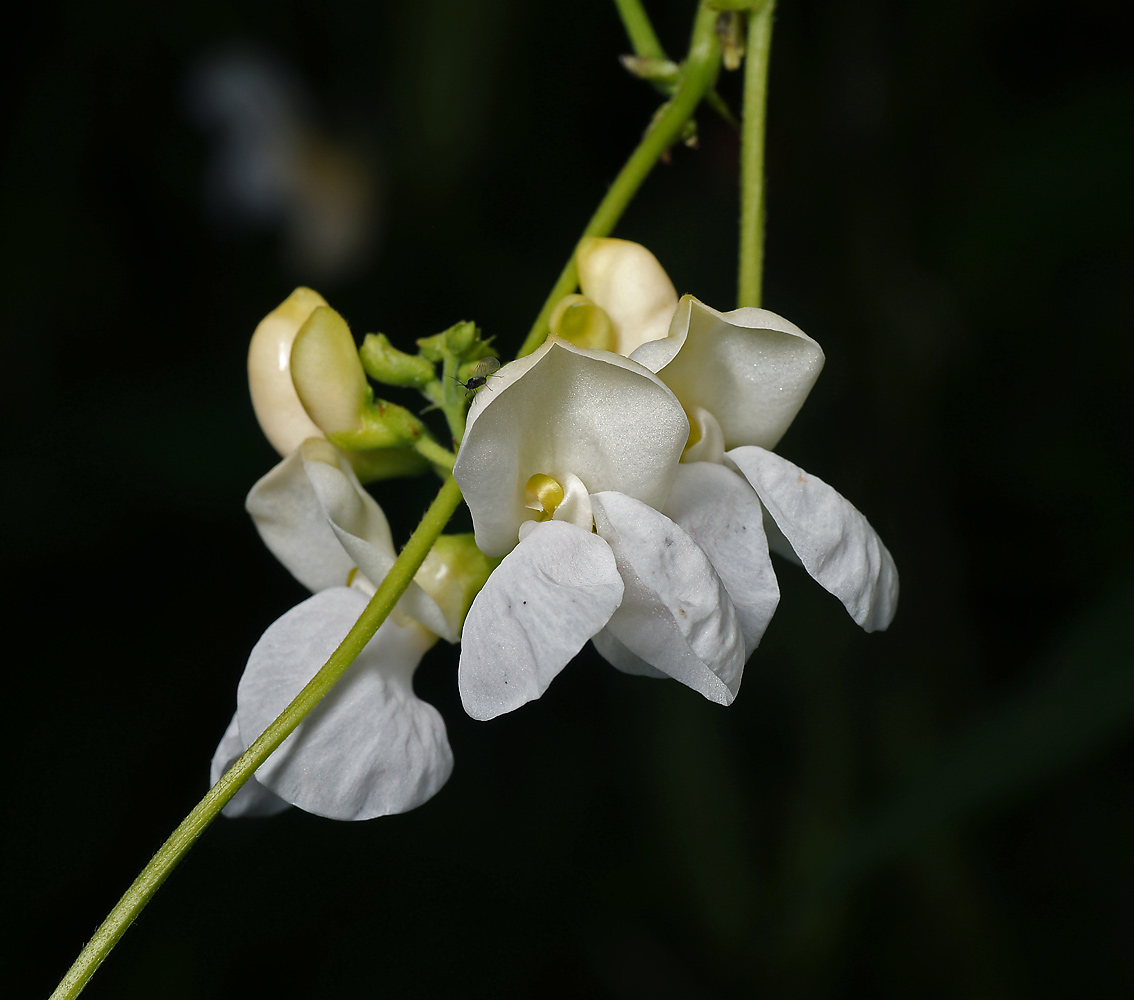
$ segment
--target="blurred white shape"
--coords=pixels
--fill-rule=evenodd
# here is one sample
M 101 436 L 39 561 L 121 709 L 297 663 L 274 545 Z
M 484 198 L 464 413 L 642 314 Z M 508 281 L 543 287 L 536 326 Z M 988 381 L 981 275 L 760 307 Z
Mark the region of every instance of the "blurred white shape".
M 317 122 L 316 106 L 306 86 L 286 61 L 260 48 L 232 43 L 204 54 L 188 71 L 185 90 L 188 113 L 197 126 L 211 137 L 212 150 L 205 174 L 205 201 L 211 224 L 225 231 L 278 231 L 282 238 L 286 266 L 305 280 L 326 284 L 349 277 L 363 265 L 375 240 L 377 228 L 377 186 L 374 166 L 361 150 L 345 142 L 330 138 Z

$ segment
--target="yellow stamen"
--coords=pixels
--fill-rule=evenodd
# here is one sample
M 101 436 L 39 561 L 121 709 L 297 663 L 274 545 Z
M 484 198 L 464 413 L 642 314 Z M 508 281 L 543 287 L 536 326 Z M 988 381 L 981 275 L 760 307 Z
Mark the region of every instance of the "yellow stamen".
M 559 482 L 547 475 L 540 473 L 531 476 L 525 486 L 525 506 L 530 509 L 539 512 L 538 520 L 545 521 L 551 518 L 555 510 L 564 500 L 565 492 Z

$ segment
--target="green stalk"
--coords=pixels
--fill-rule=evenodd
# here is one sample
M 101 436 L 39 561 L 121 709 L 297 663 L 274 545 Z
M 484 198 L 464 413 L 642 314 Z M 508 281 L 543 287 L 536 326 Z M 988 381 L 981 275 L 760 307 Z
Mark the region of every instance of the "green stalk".
M 172 871 L 232 797 L 343 675 L 391 612 L 463 498 L 454 479 L 448 478 L 364 611 L 332 656 L 283 712 L 217 782 L 164 843 L 98 929 L 52 995 L 52 1000 L 70 1000 L 78 995 L 113 947 Z
M 663 60 L 667 57 L 640 0 L 614 0 L 619 14 L 636 54 L 643 57 Z
M 740 185 L 741 216 L 739 250 L 738 306 L 760 306 L 762 297 L 764 233 L 764 169 L 768 69 L 775 0 L 768 0 L 749 14 L 745 64 L 743 118 L 741 138 Z
M 692 117 L 701 100 L 713 85 L 719 68 L 720 52 L 715 30 L 718 12 L 702 7 L 696 16 L 688 54 L 681 79 L 671 101 L 664 105 L 655 120 L 614 181 L 579 238 L 608 235 L 658 160 L 680 136 L 685 125 Z M 545 339 L 549 331 L 549 317 L 556 303 L 576 288 L 578 279 L 575 255 L 573 251 L 517 354 L 520 358 L 534 351 Z
M 450 451 L 439 444 L 431 438 L 424 436 L 416 442 L 414 447 L 417 452 L 437 467 L 443 469 L 447 472 L 452 469 L 455 462 L 455 455 Z

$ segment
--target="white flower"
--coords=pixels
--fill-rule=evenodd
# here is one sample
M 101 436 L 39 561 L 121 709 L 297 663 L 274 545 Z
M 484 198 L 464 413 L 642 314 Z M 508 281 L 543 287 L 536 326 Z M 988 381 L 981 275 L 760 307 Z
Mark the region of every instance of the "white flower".
M 454 472 L 472 514 L 477 544 L 486 555 L 504 558 L 473 603 L 463 627 L 459 682 L 463 703 L 473 718 L 489 719 L 537 698 L 588 639 L 593 637 L 615 665 L 633 672 L 658 673 L 676 678 L 712 700 L 726 704 L 736 695 L 744 660 L 744 640 L 733 605 L 709 559 L 681 525 L 658 511 L 670 494 L 689 427 L 679 403 L 659 379 L 634 362 L 605 351 L 583 350 L 553 337 L 531 356 L 503 367 L 473 401 Z
M 667 513 L 688 529 L 707 552 L 738 608 L 745 604 L 739 588 L 769 586 L 765 574 L 735 540 L 758 533 L 761 510 L 743 496 L 759 497 L 773 550 L 800 564 L 823 587 L 840 599 L 855 621 L 867 631 L 887 628 L 897 608 L 898 576 L 892 557 L 864 516 L 829 485 L 772 452 L 805 401 L 825 362 L 821 347 L 794 324 L 767 310 L 746 307 L 722 314 L 686 294 L 677 305 L 667 336 L 656 337 L 657 324 L 648 318 L 655 301 L 672 285 L 655 257 L 624 241 L 590 240 L 580 247 L 579 273 L 583 294 L 613 319 L 619 344 L 635 344 L 630 357 L 657 375 L 673 391 L 690 417 L 691 435 Z M 753 616 L 745 638 L 759 640 L 757 616 Z M 633 275 L 620 283 L 606 280 L 606 274 Z M 758 579 L 744 581 L 745 570 Z
M 455 642 L 460 628 L 419 585 L 412 583 L 397 607 L 335 687 L 260 768 L 225 808 L 226 815 L 265 815 L 293 804 L 309 812 L 336 819 L 364 819 L 414 808 L 435 794 L 447 779 L 453 766 L 444 723 L 435 709 L 413 695 L 412 676 L 421 658 L 440 635 Z M 396 559 L 387 519 L 339 451 L 322 438 L 306 440 L 253 487 L 246 505 L 267 547 L 313 595 L 272 624 L 254 647 L 238 687 L 237 710 L 211 762 L 213 783 L 279 714 L 325 662 L 361 614 L 374 590 L 373 581 L 381 581 Z M 420 578 L 437 577 L 427 564 Z

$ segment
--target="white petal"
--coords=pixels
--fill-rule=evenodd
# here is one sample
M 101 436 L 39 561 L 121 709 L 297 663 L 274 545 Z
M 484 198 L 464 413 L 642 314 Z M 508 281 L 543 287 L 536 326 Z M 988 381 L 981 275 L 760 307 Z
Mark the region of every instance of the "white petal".
M 258 782 L 253 774 L 221 811 L 228 818 L 272 816 L 289 808 L 290 804 L 281 799 Z M 247 747 L 240 737 L 237 717 L 235 713 L 218 745 L 211 763 L 210 785 L 214 785 L 244 751 Z
M 612 634 L 607 627 L 591 638 L 597 651 L 612 665 L 621 671 L 632 675 L 649 677 L 657 679 L 669 679 L 669 675 L 652 666 L 636 654 L 632 652 Z
M 702 407 L 694 406 L 686 410 L 691 425 L 690 440 L 682 454 L 682 462 L 686 464 L 699 462 L 722 463 L 725 450 L 723 432 L 714 415 Z
M 611 546 L 625 589 L 624 599 L 606 627 L 633 655 L 720 704 L 730 704 L 738 691 L 745 660 L 744 640 L 733 604 L 707 556 L 680 526 L 649 506 L 618 493 L 606 492 L 592 496 L 597 531 Z
M 602 308 L 611 319 L 618 339 L 617 353 L 628 356 L 641 344 L 666 337 L 678 302 L 677 293 L 670 279 L 654 255 L 640 244 L 613 238 L 588 238 L 580 242 L 576 256 L 581 292 Z
M 734 604 L 744 637 L 746 659 L 758 645 L 778 605 L 779 591 L 763 526 L 763 507 L 749 484 L 740 476 L 721 465 L 698 462 L 680 466 L 664 512 L 690 535 L 711 561 Z
M 887 628 L 896 611 L 899 586 L 895 562 L 866 518 L 849 502 L 827 484 L 779 456 L 758 447 L 746 447 L 727 452 L 726 457 L 750 483 L 810 575 L 843 603 L 855 621 L 868 632 Z
M 609 546 L 597 536 L 568 522 L 550 521 L 537 524 L 494 571 L 470 608 L 462 634 L 459 686 L 464 708 L 473 719 L 488 720 L 540 697 L 555 677 L 587 641 L 606 624 L 622 599 L 623 585 Z
M 630 360 L 608 352 L 583 350 L 553 337 L 533 354 L 503 367 L 474 400 L 454 472 L 472 514 L 478 548 L 491 557 L 506 555 L 517 542 L 519 526 L 534 515 L 526 506 L 525 487 L 531 475 L 542 473 L 563 483 L 568 475 L 577 476 L 589 491 L 616 490 L 656 506 L 664 501 L 688 434 L 688 422 L 678 402 L 658 378 Z
M 312 592 L 346 584 L 350 571 L 356 564 L 338 541 L 306 473 L 303 450 L 297 448 L 260 479 L 248 494 L 245 506 L 266 546 L 295 578 Z M 334 448 L 322 440 L 328 448 Z
M 295 577 L 313 592 L 347 584 L 356 567 L 377 586 L 394 563 L 396 556 L 388 522 L 380 506 L 361 484 L 344 455 L 325 439 L 311 438 L 255 484 L 245 503 L 266 546 Z M 447 621 L 434 600 L 415 584 L 410 585 L 398 606 L 435 633 L 455 642 L 458 637 L 455 626 Z
M 436 638 L 415 624 L 402 625 L 388 619 L 336 686 L 258 770 L 258 780 L 283 799 L 307 811 L 332 819 L 354 820 L 407 811 L 426 801 L 443 786 L 453 767 L 443 720 L 435 709 L 413 695 L 412 673 Z M 277 620 L 255 645 L 238 688 L 238 718 L 241 737 L 252 740 L 268 726 L 326 661 L 366 606 L 366 598 L 354 588 L 336 588 L 316 594 Z
M 701 406 L 716 416 L 723 430 L 726 448 L 755 444 L 769 449 L 778 443 L 806 399 L 824 364 L 824 355 L 819 345 L 791 322 L 767 310 L 746 307 L 722 314 L 687 295 L 681 299 L 666 339 L 641 346 L 632 357 L 661 376 L 686 408 Z
M 577 476 L 570 474 L 559 481 L 564 491 L 564 499 L 555 509 L 552 519 L 569 522 L 583 528 L 590 534 L 593 527 L 593 514 L 590 501 L 590 496 L 585 485 Z

